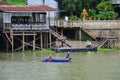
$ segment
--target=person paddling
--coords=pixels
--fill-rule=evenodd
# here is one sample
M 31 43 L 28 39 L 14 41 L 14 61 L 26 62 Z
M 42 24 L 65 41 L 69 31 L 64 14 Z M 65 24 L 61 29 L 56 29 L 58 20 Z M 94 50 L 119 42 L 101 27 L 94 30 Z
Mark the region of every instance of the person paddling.
M 48 61 L 51 62 L 52 62 L 52 56 L 49 56 L 49 57 Z
M 67 59 L 71 60 L 70 53 L 68 52 L 67 51 L 66 58 Z

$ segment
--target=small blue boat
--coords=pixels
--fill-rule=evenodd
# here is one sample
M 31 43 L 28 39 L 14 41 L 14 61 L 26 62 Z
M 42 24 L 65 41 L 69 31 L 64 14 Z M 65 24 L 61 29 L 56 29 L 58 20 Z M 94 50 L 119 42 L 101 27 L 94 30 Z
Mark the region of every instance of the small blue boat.
M 44 62 L 71 62 L 71 60 L 69 58 L 65 59 L 59 59 L 51 58 L 53 59 L 45 58 L 41 61 Z

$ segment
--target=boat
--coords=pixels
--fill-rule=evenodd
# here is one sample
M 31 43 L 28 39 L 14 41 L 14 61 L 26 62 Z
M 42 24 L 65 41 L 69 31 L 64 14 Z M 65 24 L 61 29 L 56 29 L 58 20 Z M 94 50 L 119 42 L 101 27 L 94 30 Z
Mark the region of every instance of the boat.
M 45 58 L 41 61 L 44 62 L 70 62 L 72 61 L 68 58 L 64 59 L 59 59 L 51 58 L 53 59 Z

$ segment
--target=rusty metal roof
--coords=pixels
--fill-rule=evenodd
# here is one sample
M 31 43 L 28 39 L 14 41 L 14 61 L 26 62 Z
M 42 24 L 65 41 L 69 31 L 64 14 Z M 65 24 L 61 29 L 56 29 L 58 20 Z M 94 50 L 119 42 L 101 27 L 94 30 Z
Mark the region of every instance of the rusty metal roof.
M 57 10 L 53 8 L 45 5 L 0 5 L 0 9 L 1 11 L 10 12 L 40 12 L 51 11 L 55 11 Z

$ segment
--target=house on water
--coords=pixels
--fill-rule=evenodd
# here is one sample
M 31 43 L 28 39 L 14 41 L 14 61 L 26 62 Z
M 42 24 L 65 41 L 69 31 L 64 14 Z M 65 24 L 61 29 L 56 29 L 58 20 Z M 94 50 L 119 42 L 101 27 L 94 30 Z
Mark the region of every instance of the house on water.
M 54 0 L 26 0 L 26 4 L 29 5 L 46 5 L 53 8 L 58 9 L 58 2 Z M 46 17 L 49 17 L 50 14 L 50 21 L 51 25 L 54 25 L 56 17 L 58 16 L 58 12 L 50 12 L 46 14 Z
M 51 39 L 50 22 L 49 24 L 50 20 L 49 17 L 51 16 L 49 15 L 48 14 L 48 18 L 46 17 L 47 13 L 57 10 L 53 8 L 45 5 L 0 5 L 0 42 L 1 46 L 0 49 L 6 49 L 7 51 L 10 50 L 14 51 L 19 50 L 31 49 L 36 50 L 34 49 L 50 48 L 51 46 Z

